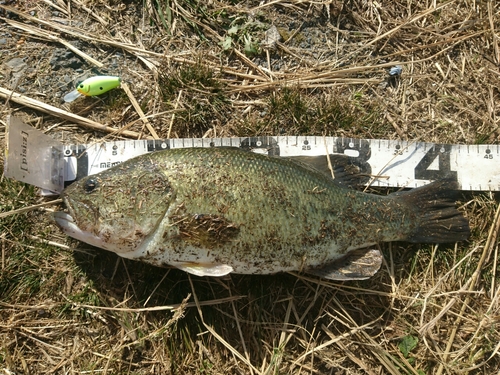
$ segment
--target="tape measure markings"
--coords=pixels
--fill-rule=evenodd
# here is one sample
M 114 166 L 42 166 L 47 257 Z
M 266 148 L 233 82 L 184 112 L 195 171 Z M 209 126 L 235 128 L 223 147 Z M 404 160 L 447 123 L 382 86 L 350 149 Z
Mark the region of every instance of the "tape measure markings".
M 456 179 L 463 190 L 500 190 L 500 166 L 495 160 L 500 157 L 500 145 L 458 145 L 395 140 L 305 136 L 266 136 L 262 137 L 219 138 L 195 138 L 152 140 L 129 140 L 98 144 L 65 146 L 63 154 L 67 165 L 64 180 L 68 183 L 89 174 L 93 174 L 118 164 L 132 157 L 151 152 L 168 149 L 194 147 L 237 147 L 274 156 L 323 155 L 327 153 L 339 153 L 347 155 L 354 164 L 358 166 L 363 174 L 382 176 L 370 182 L 372 186 L 395 187 L 415 187 L 424 185 L 432 180 L 446 177 Z
M 272 156 L 324 155 L 328 153 L 346 154 L 352 164 L 356 165 L 365 179 L 364 183 L 375 186 L 396 187 L 415 187 L 424 185 L 432 180 L 446 177 L 455 179 L 463 190 L 483 190 L 500 191 L 500 145 L 459 145 L 396 140 L 301 136 L 272 136 L 229 138 L 197 138 L 154 140 L 129 140 L 64 146 L 56 140 L 31 127 L 15 116 L 8 116 L 6 151 L 4 167 L 4 175 L 55 192 L 60 192 L 64 186 L 76 180 L 119 164 L 130 158 L 150 152 L 172 148 L 197 147 L 235 147 Z

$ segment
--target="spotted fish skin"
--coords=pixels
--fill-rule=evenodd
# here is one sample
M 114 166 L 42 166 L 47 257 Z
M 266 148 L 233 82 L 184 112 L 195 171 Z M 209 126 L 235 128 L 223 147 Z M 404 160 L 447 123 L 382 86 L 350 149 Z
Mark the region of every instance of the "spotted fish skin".
M 231 272 L 243 274 L 268 274 L 283 271 L 304 271 L 321 274 L 324 278 L 331 275 L 329 266 L 356 249 L 362 249 L 380 242 L 395 241 L 426 242 L 453 242 L 466 239 L 470 233 L 467 221 L 455 208 L 456 183 L 446 180 L 407 192 L 382 196 L 364 193 L 344 187 L 322 173 L 292 160 L 261 155 L 233 148 L 187 148 L 161 151 L 137 157 L 93 176 L 89 176 L 71 185 L 61 194 L 69 212 L 56 213 L 56 221 L 67 234 L 92 245 L 107 249 L 127 258 L 140 260 L 159 266 L 172 265 L 197 275 L 220 276 Z

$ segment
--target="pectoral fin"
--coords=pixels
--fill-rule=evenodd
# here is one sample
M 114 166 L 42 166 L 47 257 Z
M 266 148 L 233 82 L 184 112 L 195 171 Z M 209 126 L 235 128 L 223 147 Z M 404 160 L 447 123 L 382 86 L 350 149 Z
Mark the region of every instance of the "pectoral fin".
M 172 263 L 171 265 L 176 267 L 186 272 L 193 274 L 197 276 L 213 276 L 217 277 L 224 276 L 232 272 L 233 268 L 229 265 L 223 264 L 218 264 L 186 262 L 187 263 Z
M 351 280 L 362 280 L 370 278 L 379 270 L 382 263 L 383 257 L 379 250 L 372 249 L 358 249 L 350 252 L 343 257 L 328 264 L 320 267 L 307 270 L 306 272 L 323 278 L 342 281 Z
M 170 220 L 177 223 L 179 234 L 179 239 L 195 246 L 208 249 L 220 246 L 237 238 L 240 230 L 238 225 L 227 220 L 223 215 L 205 214 L 183 214 L 171 216 Z

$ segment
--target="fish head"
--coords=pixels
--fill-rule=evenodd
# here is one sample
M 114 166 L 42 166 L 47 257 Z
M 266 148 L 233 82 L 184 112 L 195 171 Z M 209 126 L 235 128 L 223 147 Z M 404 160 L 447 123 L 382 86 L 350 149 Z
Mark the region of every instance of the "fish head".
M 97 174 L 85 177 L 66 188 L 61 195 L 66 207 L 66 212 L 60 211 L 55 213 L 55 220 L 59 227 L 68 235 L 88 244 L 114 252 L 123 256 L 137 249 L 155 233 L 160 223 L 165 216 L 173 198 L 173 190 L 166 176 L 157 168 L 153 165 L 138 164 L 126 162 Z
M 87 96 L 91 96 L 90 92 L 91 86 L 89 83 L 85 83 L 85 81 L 78 84 L 76 91 L 83 95 Z

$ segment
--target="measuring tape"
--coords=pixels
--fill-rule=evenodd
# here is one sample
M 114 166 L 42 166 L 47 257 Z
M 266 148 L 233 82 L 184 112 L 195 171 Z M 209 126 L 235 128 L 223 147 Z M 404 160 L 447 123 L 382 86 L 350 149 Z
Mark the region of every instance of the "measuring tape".
M 97 173 L 121 163 L 130 158 L 152 152 L 170 149 L 192 147 L 236 147 L 276 157 L 313 156 L 331 154 L 345 154 L 352 164 L 356 165 L 365 179 L 367 185 L 385 187 L 417 187 L 442 178 L 448 178 L 456 180 L 462 190 L 489 191 L 500 191 L 500 145 L 465 145 L 443 144 L 379 139 L 362 139 L 335 137 L 301 136 L 278 136 L 223 138 L 197 138 L 154 140 L 128 140 L 79 145 L 62 145 L 53 140 L 51 146 L 46 146 L 50 143 L 49 137 L 23 123 L 18 118 L 14 123 L 11 118 L 9 122 L 8 141 L 5 175 L 57 192 L 72 182 L 88 175 Z M 21 177 L 18 169 L 29 169 L 29 162 L 23 163 L 23 158 L 36 160 L 40 155 L 44 155 L 44 162 L 52 165 L 44 167 L 44 173 L 52 176 L 46 176 L 41 180 L 53 182 L 49 185 L 26 180 L 26 170 Z M 23 138 L 28 131 L 41 133 Z M 44 144 L 44 149 L 37 149 L 39 143 Z M 29 138 L 36 141 L 29 144 Z
M 116 141 L 90 145 L 75 145 L 63 147 L 66 160 L 65 182 L 70 182 L 119 164 L 127 159 L 147 153 L 161 150 L 191 147 L 236 147 L 271 156 L 290 157 L 302 155 L 310 156 L 332 154 L 346 154 L 352 163 L 359 167 L 361 174 L 366 175 L 366 182 L 373 186 L 394 187 L 416 187 L 424 185 L 434 180 L 446 177 L 456 180 L 463 190 L 500 190 L 500 145 L 455 145 L 375 139 L 355 139 L 351 138 L 304 136 L 267 136 L 265 137 L 231 138 L 194 138 L 184 139 Z

